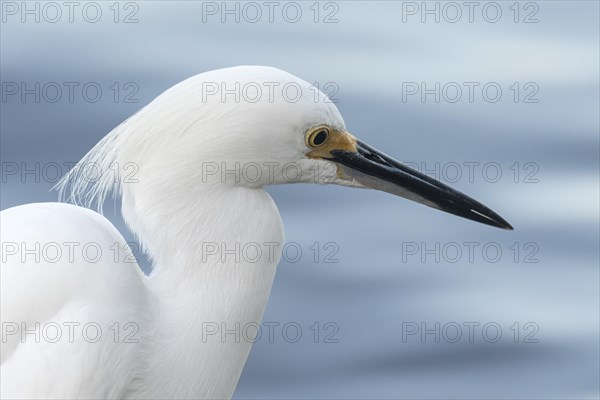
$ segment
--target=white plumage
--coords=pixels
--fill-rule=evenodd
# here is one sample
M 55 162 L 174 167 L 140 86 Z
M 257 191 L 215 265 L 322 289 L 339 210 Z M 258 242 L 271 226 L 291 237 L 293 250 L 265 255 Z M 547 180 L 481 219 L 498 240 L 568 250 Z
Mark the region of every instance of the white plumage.
M 126 241 L 110 222 L 101 215 L 80 206 L 57 203 L 35 203 L 1 211 L 3 252 L 1 271 L 1 305 L 3 329 L 1 376 L 2 398 L 231 398 L 251 347 L 251 341 L 201 336 L 206 323 L 232 328 L 260 322 L 268 297 L 284 238 L 283 227 L 277 208 L 263 186 L 289 182 L 289 163 L 302 172 L 293 181 L 327 183 L 381 189 L 487 224 L 508 227 L 507 223 L 490 210 L 471 199 L 404 167 L 349 135 L 338 109 L 321 93 L 307 83 L 283 71 L 267 67 L 238 67 L 202 73 L 172 87 L 101 140 L 59 184 L 63 198 L 84 206 L 101 205 L 110 193 L 121 196 L 123 217 L 155 264 L 149 278 L 125 255 Z M 272 256 L 257 259 L 206 257 L 207 242 L 232 250 L 238 244 L 278 243 Z M 264 91 L 260 99 L 206 94 L 207 86 L 230 89 L 259 85 Z M 50 242 L 64 250 L 58 261 L 45 254 L 38 260 L 27 251 L 47 248 Z M 223 172 L 250 165 L 258 171 L 251 176 Z M 101 179 L 90 179 L 83 171 L 91 164 L 103 172 Z M 88 244 L 92 251 L 100 247 L 102 257 L 84 257 L 81 250 Z M 292 97 L 282 89 L 287 84 L 301 89 L 299 98 Z M 56 342 L 52 335 L 56 326 L 62 327 L 62 336 Z M 73 257 L 63 252 L 74 248 Z M 40 337 L 35 337 L 37 323 Z
M 203 323 L 225 324 L 229 329 L 240 323 L 259 322 L 268 298 L 281 246 L 273 259 L 264 257 L 256 262 L 221 263 L 219 257 L 203 258 L 203 242 L 223 244 L 230 249 L 237 243 L 283 242 L 283 226 L 274 202 L 262 188 L 265 182 L 250 183 L 232 176 L 223 182 L 221 174 L 207 176 L 206 166 L 251 162 L 280 164 L 272 182 L 281 181 L 281 164 L 301 161 L 305 147 L 303 129 L 322 123 L 343 127 L 343 121 L 332 103 L 316 102 L 308 84 L 284 72 L 267 67 L 239 67 L 201 74 L 172 87 L 105 137 L 61 183 L 62 195 L 73 202 L 100 206 L 110 192 L 122 192 L 122 216 L 155 263 L 152 277 L 144 277 L 137 264 L 114 259 L 114 244 L 126 248 L 125 240 L 106 218 L 85 208 L 59 203 L 36 203 L 2 211 L 2 242 L 40 244 L 40 250 L 46 243 L 77 243 L 74 263 L 64 257 L 55 264 L 29 256 L 23 264 L 18 253 L 2 265 L 2 322 L 26 322 L 31 330 L 40 322 L 40 330 L 49 323 L 69 322 L 96 323 L 104 330 L 101 342 L 91 343 L 77 333 L 74 344 L 64 340 L 52 344 L 29 336 L 23 344 L 20 334 L 10 335 L 2 347 L 2 398 L 230 398 L 252 345 L 248 341 L 222 341 L 218 334 L 205 344 L 200 339 Z M 266 96 L 257 103 L 225 101 L 218 95 L 203 98 L 203 82 L 228 82 L 230 89 L 236 84 L 272 82 L 297 82 L 305 92 L 297 104 L 282 100 L 281 94 L 271 102 Z M 107 329 L 118 321 L 124 334 L 123 324 L 132 323 L 140 329 L 134 336 L 140 343 L 115 342 L 113 332 Z M 85 261 L 79 250 L 88 243 L 98 243 L 104 254 L 101 260 L 93 263 Z M 89 178 L 90 164 L 103 172 L 102 179 Z

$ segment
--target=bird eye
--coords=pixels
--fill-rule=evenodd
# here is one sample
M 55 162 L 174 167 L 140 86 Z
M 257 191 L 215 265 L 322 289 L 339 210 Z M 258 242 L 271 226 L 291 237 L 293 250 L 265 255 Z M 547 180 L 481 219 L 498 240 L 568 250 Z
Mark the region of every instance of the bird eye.
M 307 143 L 309 147 L 317 147 L 323 144 L 327 139 L 329 135 L 329 133 L 328 129 L 324 127 L 319 127 L 321 128 L 316 129 L 308 134 L 307 139 Z

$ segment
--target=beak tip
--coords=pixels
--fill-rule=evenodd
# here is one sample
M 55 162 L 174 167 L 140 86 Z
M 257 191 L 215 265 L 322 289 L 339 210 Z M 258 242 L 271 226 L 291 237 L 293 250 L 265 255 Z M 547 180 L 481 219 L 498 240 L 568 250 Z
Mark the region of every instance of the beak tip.
M 491 220 L 487 224 L 501 229 L 510 231 L 514 230 L 513 226 L 509 223 L 503 218 L 499 216 L 499 215 L 492 212 L 494 217 L 489 219 Z M 479 220 L 479 222 L 485 222 L 483 221 Z
M 470 212 L 466 213 L 462 212 L 456 212 L 456 210 L 450 209 L 447 210 L 443 209 L 442 210 L 462 217 L 467 219 L 485 224 L 494 227 L 510 231 L 514 230 L 513 226 L 495 212 L 478 202 L 465 196 L 470 201 L 476 202 L 476 207 L 470 209 Z
M 508 223 L 509 222 L 504 221 L 505 223 L 505 225 L 501 227 L 506 230 L 512 231 L 514 230 L 513 226 Z

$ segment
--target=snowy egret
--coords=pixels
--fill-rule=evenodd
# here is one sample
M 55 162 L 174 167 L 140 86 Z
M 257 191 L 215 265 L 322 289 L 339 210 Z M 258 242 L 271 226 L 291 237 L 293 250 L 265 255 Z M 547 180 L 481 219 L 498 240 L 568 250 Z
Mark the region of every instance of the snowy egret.
M 1 211 L 2 256 L 1 279 L 2 340 L 1 365 L 2 397 L 9 398 L 231 398 L 253 341 L 215 334 L 215 329 L 232 329 L 261 321 L 282 247 L 275 246 L 261 258 L 214 256 L 219 248 L 229 252 L 241 243 L 283 243 L 283 226 L 276 206 L 264 189 L 265 185 L 293 182 L 334 184 L 382 190 L 466 218 L 505 229 L 512 229 L 504 219 L 478 202 L 429 177 L 411 169 L 350 135 L 337 108 L 323 93 L 293 75 L 271 67 L 245 66 L 205 72 L 173 86 L 102 139 L 60 183 L 61 195 L 74 203 L 34 203 Z M 101 205 L 110 192 L 121 196 L 123 218 L 153 261 L 153 273 L 146 277 L 126 252 L 127 242 L 107 219 L 84 206 Z M 90 178 L 87 166 L 100 173 Z

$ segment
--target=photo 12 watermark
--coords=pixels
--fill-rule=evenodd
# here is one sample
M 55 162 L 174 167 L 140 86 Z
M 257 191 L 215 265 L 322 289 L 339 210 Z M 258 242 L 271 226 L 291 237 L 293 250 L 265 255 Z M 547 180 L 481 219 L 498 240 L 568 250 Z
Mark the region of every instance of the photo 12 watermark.
M 540 6 L 538 2 L 506 1 L 495 2 L 491 1 L 482 2 L 478 1 L 402 1 L 401 6 L 401 23 L 415 22 L 424 23 L 445 23 L 449 24 L 468 23 L 483 23 L 494 24 L 504 21 L 511 21 L 515 24 L 535 24 L 539 23 Z
M 493 241 L 484 242 L 480 241 L 472 241 L 458 242 L 454 241 L 444 242 L 439 241 L 427 242 L 406 241 L 401 243 L 401 260 L 403 264 L 412 264 L 419 263 L 423 264 L 432 263 L 438 264 L 442 263 L 453 264 L 459 263 L 478 264 L 496 264 L 500 262 L 519 264 L 536 264 L 540 262 L 539 256 L 540 246 L 536 241 L 520 242 L 513 242 L 506 244 Z
M 539 94 L 540 90 L 538 83 L 532 81 L 522 82 L 501 83 L 493 81 L 464 81 L 460 82 L 454 81 L 445 82 L 437 81 L 403 81 L 401 85 L 401 98 L 403 103 L 446 103 L 450 104 L 461 103 L 484 103 L 491 104 L 509 102 L 522 104 L 536 104 L 540 102 Z
M 237 23 L 255 24 L 260 23 L 285 23 L 294 24 L 305 21 L 317 24 L 335 24 L 339 23 L 340 2 L 328 1 L 257 1 L 242 2 L 238 1 L 224 1 L 220 2 L 204 1 L 201 3 L 202 9 L 202 22 Z
M 94 81 L 64 81 L 60 82 L 56 81 L 44 82 L 37 81 L 33 82 L 18 81 L 2 81 L 1 88 L 0 98 L 2 103 L 87 103 L 91 104 L 103 102 L 122 103 L 131 103 L 135 104 L 139 103 L 138 93 L 140 88 L 136 82 L 114 82 L 107 84 Z
M 229 342 L 236 343 L 244 342 L 251 343 L 255 343 L 261 341 L 268 343 L 282 342 L 295 344 L 300 342 L 331 344 L 336 344 L 340 342 L 338 335 L 340 328 L 338 323 L 330 321 L 322 322 L 314 322 L 307 324 L 294 321 L 279 322 L 277 321 L 265 321 L 260 323 L 254 322 L 248 322 L 244 323 L 238 322 L 232 323 L 202 322 L 201 327 L 201 343 L 225 343 Z
M 101 181 L 112 180 L 114 184 L 121 183 L 134 184 L 139 182 L 139 165 L 134 162 L 126 162 L 124 163 L 114 162 L 105 168 L 98 163 L 94 162 L 47 161 L 49 162 L 29 161 L 4 161 L 0 163 L 0 181 L 3 183 L 39 183 L 43 182 L 53 184 L 58 183 L 64 175 L 70 172 L 74 173 L 82 183 L 93 184 Z
M 141 2 L 127 1 L 15 1 L 1 1 L 0 6 L 1 20 L 3 24 L 20 23 L 52 24 L 63 23 L 83 23 L 94 24 L 105 21 L 126 24 L 139 24 L 140 6 Z
M 539 175 L 540 167 L 539 163 L 532 161 L 517 161 L 506 163 L 502 163 L 494 161 L 460 161 L 438 162 L 424 162 L 408 161 L 403 163 L 409 167 L 427 175 L 435 179 L 450 184 L 461 183 L 495 183 L 534 184 L 540 183 L 540 177 Z
M 204 81 L 201 86 L 201 101 L 204 103 L 217 101 L 223 103 L 255 103 L 264 102 L 273 103 L 281 101 L 289 103 L 297 103 L 303 98 L 307 98 L 316 103 L 338 103 L 338 99 L 335 98 L 339 91 L 339 85 L 335 82 L 327 82 L 323 83 L 315 82 L 309 87 L 307 92 L 298 82 L 288 82 L 284 84 L 275 81 L 247 82 L 216 82 Z
M 274 161 L 225 162 L 207 161 L 202 162 L 199 169 L 201 173 L 200 182 L 205 183 L 216 182 L 233 184 L 258 185 L 264 185 L 288 183 L 321 183 L 325 178 L 336 176 L 337 172 L 337 166 L 333 163 L 325 163 L 318 160 L 305 159 L 300 162 L 287 162 L 285 163 Z
M 453 321 L 447 322 L 402 322 L 402 343 L 416 342 L 421 343 L 466 343 L 470 344 L 477 343 L 497 343 L 502 341 L 514 343 L 531 344 L 535 344 L 539 343 L 538 335 L 539 331 L 539 327 L 537 323 L 531 322 L 505 324 L 493 321 L 477 322 L 457 322 Z
M 279 254 L 281 254 L 281 261 L 293 264 L 301 262 L 311 262 L 315 264 L 336 264 L 340 262 L 338 258 L 340 247 L 338 243 L 334 241 L 330 241 L 322 243 L 318 242 L 314 242 L 307 244 L 302 244 L 294 241 L 285 243 L 271 242 L 239 242 L 231 243 L 206 241 L 201 244 L 202 252 L 202 263 L 218 263 L 225 264 L 233 262 L 236 263 L 248 263 L 252 264 L 260 262 L 272 263 L 276 261 Z
M 12 340 L 18 341 L 22 343 L 73 343 L 81 341 L 87 343 L 97 343 L 104 339 L 117 343 L 139 343 L 139 335 L 140 328 L 138 324 L 134 322 L 121 322 L 117 321 L 105 322 L 88 321 L 84 322 L 76 321 L 66 321 L 58 322 L 54 321 L 38 322 L 24 322 L 2 321 L 2 343 L 6 343 Z

